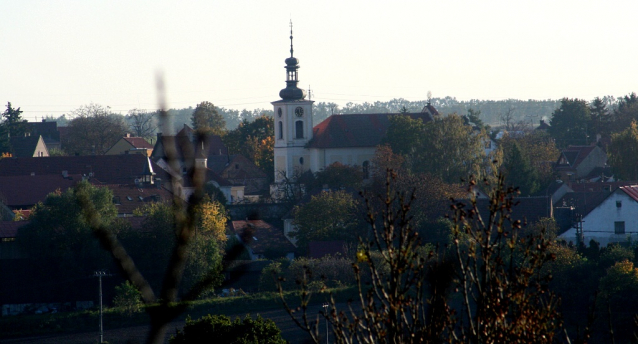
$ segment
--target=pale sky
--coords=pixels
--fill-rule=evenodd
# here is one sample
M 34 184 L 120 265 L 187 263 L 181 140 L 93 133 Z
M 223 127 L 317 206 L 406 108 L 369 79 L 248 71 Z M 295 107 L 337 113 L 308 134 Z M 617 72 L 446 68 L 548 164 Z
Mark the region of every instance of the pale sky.
M 0 111 L 4 111 L 7 102 L 22 108 L 24 117 L 32 120 L 47 115 L 59 116 L 88 103 L 102 104 L 123 115 L 133 108 L 157 109 L 156 73 L 163 73 L 169 107 L 184 108 L 207 100 L 221 107 L 238 109 L 271 108 L 270 102 L 279 100 L 278 91 L 285 87 L 284 61 L 289 55 L 289 20 L 293 20 L 294 54 L 300 61 L 300 88 L 312 88 L 313 100 L 339 103 L 385 101 L 395 98 L 424 100 L 430 90 L 434 97 L 452 96 L 460 100 L 479 99 L 554 99 L 574 97 L 590 100 L 597 96 L 622 96 L 638 90 L 638 44 L 637 1 L 325 1 L 87 1 L 60 1 L 0 0 Z

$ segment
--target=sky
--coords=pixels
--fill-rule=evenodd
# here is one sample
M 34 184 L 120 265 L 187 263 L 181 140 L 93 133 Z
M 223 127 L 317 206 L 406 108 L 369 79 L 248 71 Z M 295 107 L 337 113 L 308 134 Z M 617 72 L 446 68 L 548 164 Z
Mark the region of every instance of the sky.
M 1 0 L 0 7 L 0 100 L 4 111 L 7 101 L 23 110 L 23 117 L 33 121 L 48 115 L 59 116 L 91 103 L 110 106 L 112 111 L 123 114 L 134 108 L 152 110 L 158 107 L 157 77 L 161 77 L 165 84 L 168 108 L 186 108 L 207 100 L 221 107 L 236 109 L 270 108 L 285 84 L 284 60 L 290 55 L 289 22 L 293 22 L 294 54 L 300 61 L 300 88 L 311 89 L 313 100 L 340 104 L 382 101 L 399 98 L 415 101 L 426 99 L 429 90 L 433 97 L 451 96 L 461 100 L 543 99 L 578 98 L 589 100 L 608 95 L 619 97 L 638 90 L 638 48 L 637 1 L 454 1 L 348 1 L 266 1 L 162 1 L 65 1 Z

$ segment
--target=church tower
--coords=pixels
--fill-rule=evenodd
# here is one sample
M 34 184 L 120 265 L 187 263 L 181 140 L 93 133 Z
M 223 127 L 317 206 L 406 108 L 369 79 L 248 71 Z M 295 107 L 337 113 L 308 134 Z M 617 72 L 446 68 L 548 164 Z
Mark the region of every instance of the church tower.
M 292 178 L 298 173 L 304 172 L 310 168 L 310 155 L 305 146 L 312 138 L 313 133 L 312 108 L 313 101 L 307 100 L 305 90 L 298 88 L 298 78 L 299 60 L 293 56 L 293 46 L 292 23 L 290 23 L 290 57 L 285 60 L 286 78 L 286 87 L 279 92 L 281 99 L 271 103 L 274 107 L 275 136 L 274 155 L 274 163 L 275 183 L 280 183 L 285 177 Z

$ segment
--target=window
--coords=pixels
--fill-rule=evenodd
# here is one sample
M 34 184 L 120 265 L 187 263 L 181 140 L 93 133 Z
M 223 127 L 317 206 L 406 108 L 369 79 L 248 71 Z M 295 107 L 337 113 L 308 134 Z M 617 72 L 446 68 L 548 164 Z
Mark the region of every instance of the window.
M 617 202 L 616 200 L 616 206 L 617 208 L 621 208 L 622 206 L 622 201 L 618 200 Z
M 283 125 L 282 121 L 279 121 L 278 124 L 278 137 L 279 139 L 283 139 Z
M 300 165 L 303 165 L 304 163 L 304 158 L 302 157 L 298 159 L 300 160 L 299 161 Z
M 363 169 L 363 177 L 364 179 L 368 179 L 370 178 L 369 167 L 369 161 L 364 161 L 362 165 Z
M 295 124 L 296 133 L 295 138 L 298 139 L 302 139 L 304 138 L 303 127 L 303 121 L 296 121 Z
M 625 234 L 625 222 L 623 221 L 615 221 L 614 224 L 615 234 Z

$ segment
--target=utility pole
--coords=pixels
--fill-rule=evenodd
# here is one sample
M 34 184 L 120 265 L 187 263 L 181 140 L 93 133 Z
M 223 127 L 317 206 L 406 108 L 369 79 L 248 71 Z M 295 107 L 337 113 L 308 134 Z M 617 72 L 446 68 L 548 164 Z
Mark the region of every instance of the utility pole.
M 324 302 L 322 306 L 324 309 L 324 314 L 326 321 L 326 344 L 329 344 L 329 338 L 328 340 L 329 335 L 328 328 L 328 310 L 329 304 L 326 302 Z
M 104 343 L 103 326 L 103 304 L 102 281 L 102 277 L 108 277 L 112 274 L 108 274 L 104 271 L 95 271 L 93 277 L 98 277 L 99 281 L 99 329 L 100 327 L 99 334 L 99 343 Z

